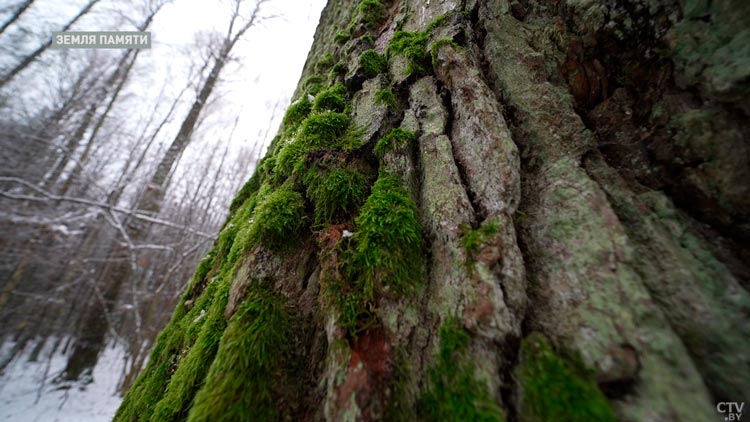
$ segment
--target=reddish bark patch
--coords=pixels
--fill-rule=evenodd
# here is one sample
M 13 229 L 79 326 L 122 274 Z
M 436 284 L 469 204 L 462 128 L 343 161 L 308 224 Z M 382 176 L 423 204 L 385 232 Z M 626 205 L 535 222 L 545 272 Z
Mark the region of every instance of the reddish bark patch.
M 469 303 L 464 309 L 463 314 L 463 319 L 466 326 L 473 329 L 479 325 L 485 324 L 490 322 L 494 314 L 494 305 L 491 298 L 489 285 L 483 283 L 478 286 L 475 292 L 476 295 L 474 300 Z
M 379 419 L 382 415 L 382 409 L 384 409 L 385 393 L 393 372 L 391 356 L 392 346 L 381 327 L 375 327 L 361 334 L 353 341 L 352 352 L 346 377 L 338 392 L 337 403 L 340 408 L 345 408 L 354 393 L 356 402 L 362 413 L 362 419 L 366 421 Z
M 503 242 L 502 235 L 498 233 L 487 240 L 480 250 L 479 254 L 476 256 L 476 260 L 484 264 L 489 268 L 491 268 L 496 264 L 501 264 L 503 257 Z
M 395 0 L 391 4 L 386 12 L 387 19 L 385 20 L 377 31 L 378 35 L 375 44 L 375 50 L 380 54 L 384 54 L 388 44 L 391 40 L 396 30 L 396 26 L 393 22 L 394 18 L 398 16 L 399 0 Z
M 330 250 L 336 247 L 343 235 L 343 230 L 352 230 L 351 224 L 346 223 L 344 224 L 332 225 L 327 227 L 319 232 L 318 237 L 318 243 L 322 249 Z
M 321 275 L 322 279 L 335 280 L 341 280 L 341 275 L 339 272 L 339 258 L 336 248 L 343 236 L 344 230 L 352 230 L 351 222 L 343 224 L 333 225 L 327 227 L 319 232 L 317 237 L 317 241 L 321 251 L 320 255 Z

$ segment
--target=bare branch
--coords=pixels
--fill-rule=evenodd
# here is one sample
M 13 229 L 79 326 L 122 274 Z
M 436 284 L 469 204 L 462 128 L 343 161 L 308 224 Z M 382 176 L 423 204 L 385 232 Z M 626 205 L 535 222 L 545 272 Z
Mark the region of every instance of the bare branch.
M 101 208 L 110 211 L 121 213 L 133 218 L 151 223 L 182 230 L 195 235 L 211 239 L 213 235 L 184 226 L 121 207 L 83 198 L 79 198 L 67 196 L 55 195 L 24 180 L 16 177 L 0 177 L 0 182 L 9 182 L 21 185 L 41 195 L 42 197 L 30 195 L 17 194 L 10 192 L 0 191 L 0 196 L 11 199 L 22 200 L 26 200 L 36 202 L 48 202 L 49 200 L 82 204 Z

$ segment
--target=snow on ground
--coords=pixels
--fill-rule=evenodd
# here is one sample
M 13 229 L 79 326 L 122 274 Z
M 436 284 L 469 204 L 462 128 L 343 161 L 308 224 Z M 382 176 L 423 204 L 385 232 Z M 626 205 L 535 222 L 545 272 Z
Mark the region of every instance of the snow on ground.
M 31 347 L 27 347 L 6 369 L 4 374 L 0 377 L 0 421 L 27 422 L 93 422 L 110 421 L 121 401 L 121 397 L 116 392 L 123 364 L 123 352 L 121 348 L 107 347 L 102 353 L 93 373 L 93 383 L 86 385 L 85 390 L 76 385 L 64 391 L 52 381 L 66 365 L 66 357 L 58 352 L 49 359 L 50 348 L 55 339 L 49 339 L 37 362 L 27 362 Z M 5 342 L 0 348 L 0 357 L 4 357 L 14 344 Z

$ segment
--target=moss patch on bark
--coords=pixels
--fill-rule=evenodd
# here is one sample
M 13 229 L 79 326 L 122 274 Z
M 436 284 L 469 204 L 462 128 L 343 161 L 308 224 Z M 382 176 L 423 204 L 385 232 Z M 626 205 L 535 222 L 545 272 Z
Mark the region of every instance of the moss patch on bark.
M 412 142 L 416 141 L 416 136 L 413 132 L 399 128 L 395 128 L 387 135 L 378 141 L 374 149 L 375 155 L 380 158 L 389 151 L 395 150 Z
M 439 332 L 440 344 L 436 362 L 429 370 L 429 384 L 423 394 L 419 403 L 420 416 L 425 420 L 446 421 L 474 421 L 501 422 L 505 420 L 504 414 L 502 410 L 490 395 L 484 383 L 476 378 L 474 374 L 475 367 L 473 363 L 467 359 L 467 353 L 471 342 L 471 338 L 461 325 L 458 319 L 452 318 L 444 322 Z
M 543 335 L 535 333 L 523 340 L 520 355 L 520 364 L 515 371 L 519 385 L 520 399 L 519 412 L 521 421 L 543 421 L 560 420 L 581 421 L 585 420 L 607 422 L 617 420 L 612 407 L 593 381 L 581 370 L 565 361 L 554 352 Z
M 188 418 L 190 422 L 222 420 L 278 420 L 280 415 L 279 406 L 275 399 L 278 395 L 277 390 L 283 388 L 283 372 L 284 363 L 290 352 L 292 332 L 290 320 L 285 308 L 285 299 L 255 282 L 250 288 L 247 297 L 230 322 L 223 334 L 217 355 L 206 378 L 206 383 L 197 394 Z

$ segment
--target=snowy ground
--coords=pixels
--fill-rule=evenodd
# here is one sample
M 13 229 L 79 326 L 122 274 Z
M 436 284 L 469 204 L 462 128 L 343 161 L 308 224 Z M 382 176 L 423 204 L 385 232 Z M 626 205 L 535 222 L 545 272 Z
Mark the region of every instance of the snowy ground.
M 28 362 L 29 347 L 12 362 L 0 378 L 0 421 L 37 422 L 95 422 L 111 420 L 121 400 L 116 391 L 123 363 L 121 349 L 109 347 L 102 353 L 93 374 L 93 383 L 87 385 L 85 389 L 74 387 L 67 390 L 61 390 L 52 381 L 65 366 L 66 357 L 58 353 L 49 358 L 49 349 L 42 351 L 38 362 Z M 0 356 L 4 356 L 12 347 L 13 343 L 5 343 L 0 348 Z M 46 344 L 52 344 L 51 338 Z

